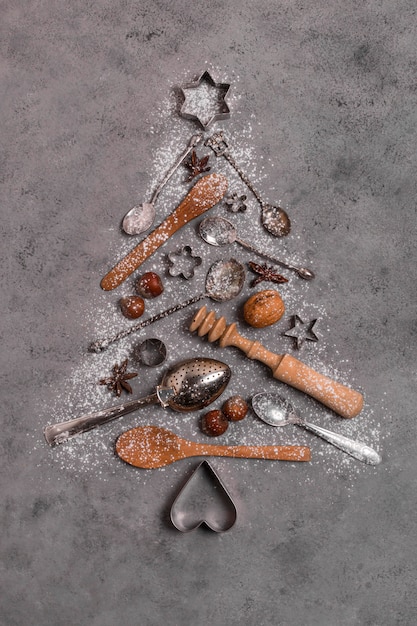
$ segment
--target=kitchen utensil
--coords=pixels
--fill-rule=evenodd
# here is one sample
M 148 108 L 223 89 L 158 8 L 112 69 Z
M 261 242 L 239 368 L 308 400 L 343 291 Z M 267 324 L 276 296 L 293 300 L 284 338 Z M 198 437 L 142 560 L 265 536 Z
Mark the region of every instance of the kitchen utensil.
M 363 397 L 360 393 L 317 372 L 290 355 L 286 354 L 282 355 L 271 352 L 257 341 L 252 341 L 240 335 L 237 330 L 235 323 L 228 325 L 224 317 L 216 318 L 215 311 L 207 312 L 207 308 L 203 306 L 194 317 L 189 328 L 190 332 L 197 331 L 200 337 L 207 335 L 210 342 L 218 340 L 221 347 L 234 346 L 243 351 L 249 358 L 258 360 L 270 367 L 275 378 L 313 397 L 345 418 L 353 418 L 360 412 L 363 406 Z
M 267 424 L 273 426 L 284 426 L 290 424 L 294 424 L 304 429 L 313 433 L 358 460 L 371 465 L 376 465 L 380 463 L 382 459 L 376 451 L 364 444 L 310 423 L 295 414 L 292 404 L 277 393 L 258 393 L 252 399 L 252 406 L 254 411 L 259 418 Z
M 185 245 L 176 252 L 172 252 L 167 255 L 170 266 L 167 270 L 171 276 L 181 276 L 187 280 L 193 277 L 195 272 L 195 268 L 201 265 L 202 261 L 202 258 L 193 252 L 191 246 Z
M 45 439 L 49 445 L 59 444 L 70 438 L 88 431 L 114 420 L 143 406 L 160 403 L 164 407 L 170 407 L 176 411 L 185 412 L 202 409 L 210 404 L 223 393 L 231 377 L 231 370 L 226 364 L 211 358 L 200 358 L 196 357 L 179 362 L 166 372 L 161 383 L 152 394 L 120 405 L 111 407 L 67 421 L 46 427 L 44 431 Z
M 100 352 L 104 350 L 111 344 L 149 325 L 197 302 L 205 297 L 209 297 L 216 301 L 227 301 L 237 296 L 240 292 L 243 286 L 245 278 L 245 269 L 243 265 L 234 259 L 227 260 L 219 260 L 212 265 L 207 273 L 205 287 L 205 292 L 191 298 L 151 317 L 131 327 L 121 331 L 112 337 L 107 338 L 93 342 L 89 347 L 89 351 L 94 352 Z
M 247 203 L 246 205 L 247 195 L 239 195 L 235 192 L 226 198 L 224 202 L 228 207 L 229 211 L 233 213 L 244 213 L 247 209 Z
M 176 232 L 183 226 L 212 207 L 222 199 L 227 189 L 227 180 L 222 174 L 212 173 L 200 178 L 177 208 L 139 244 L 110 270 L 101 282 L 101 286 L 105 291 L 114 289 L 118 286 Z
M 315 276 L 314 272 L 308 268 L 298 267 L 283 261 L 279 260 L 267 253 L 257 249 L 251 244 L 241 239 L 237 236 L 237 231 L 234 225 L 228 220 L 221 216 L 204 218 L 199 225 L 199 232 L 202 239 L 212 246 L 223 246 L 235 242 L 254 253 L 270 260 L 280 266 L 296 272 L 301 279 L 308 280 L 312 280 Z
M 292 461 L 310 461 L 310 448 L 303 446 L 282 446 L 278 445 L 262 446 L 252 446 L 244 445 L 230 446 L 210 444 L 202 444 L 181 438 L 169 430 L 149 425 L 128 430 L 118 437 L 116 444 L 116 451 L 120 458 L 133 466 L 148 469 L 152 469 L 162 467 L 181 459 L 198 456 L 215 456 L 241 458 L 249 458 Z
M 150 367 L 156 367 L 160 365 L 165 361 L 167 354 L 166 344 L 157 338 L 148 338 L 138 345 L 134 352 L 135 352 L 140 362 Z
M 317 323 L 317 319 L 311 319 L 308 323 L 303 321 L 297 314 L 292 316 L 292 323 L 291 328 L 281 334 L 286 337 L 292 338 L 296 349 L 300 349 L 305 341 L 317 342 L 318 338 L 313 329 Z
M 226 83 L 216 83 L 210 74 L 206 69 L 196 81 L 184 85 L 181 89 L 184 100 L 180 109 L 179 113 L 183 118 L 198 121 L 205 130 L 214 122 L 230 118 L 230 109 L 226 100 L 230 89 L 230 84 Z
M 153 223 L 155 218 L 155 204 L 158 197 L 163 188 L 184 160 L 193 149 L 203 138 L 203 134 L 197 134 L 192 136 L 187 147 L 176 161 L 153 193 L 150 202 L 139 205 L 134 207 L 127 212 L 122 223 L 122 227 L 125 232 L 130 235 L 136 235 L 148 230 Z
M 203 524 L 215 532 L 225 532 L 233 526 L 237 517 L 237 510 L 232 498 L 221 480 L 209 462 L 205 458 L 196 468 L 181 489 L 171 507 L 170 517 L 173 524 L 180 532 L 188 532 L 196 529 Z
M 216 156 L 223 156 L 232 166 L 238 174 L 241 179 L 254 195 L 261 207 L 261 221 L 265 229 L 273 235 L 277 237 L 281 237 L 286 235 L 290 232 L 291 226 L 290 220 L 288 215 L 281 207 L 272 205 L 264 201 L 252 183 L 245 174 L 239 167 L 229 151 L 229 147 L 224 137 L 223 130 L 214 134 L 205 141 L 205 145 L 209 146 L 215 152 Z

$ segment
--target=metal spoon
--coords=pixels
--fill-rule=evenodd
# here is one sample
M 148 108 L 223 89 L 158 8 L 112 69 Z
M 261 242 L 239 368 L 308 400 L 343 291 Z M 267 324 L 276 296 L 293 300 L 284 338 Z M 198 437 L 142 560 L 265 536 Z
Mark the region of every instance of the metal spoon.
M 277 237 L 285 236 L 290 232 L 291 224 L 289 216 L 281 207 L 272 205 L 264 201 L 252 183 L 244 172 L 240 168 L 230 153 L 228 144 L 224 137 L 223 130 L 215 133 L 205 141 L 205 145 L 209 146 L 213 150 L 217 156 L 223 156 L 235 170 L 241 179 L 251 191 L 260 205 L 262 210 L 261 215 L 261 220 L 265 229 L 273 235 Z
M 202 220 L 199 226 L 199 232 L 202 239 L 211 245 L 217 246 L 221 246 L 235 242 L 254 253 L 268 259 L 282 267 L 295 271 L 299 277 L 305 280 L 312 280 L 315 276 L 314 272 L 307 268 L 295 266 L 277 259 L 270 255 L 257 249 L 251 244 L 244 241 L 237 236 L 237 231 L 234 225 L 227 219 L 219 217 L 208 217 Z
M 143 203 L 130 209 L 126 214 L 122 223 L 122 227 L 125 232 L 130 235 L 136 235 L 148 230 L 153 223 L 155 218 L 155 204 L 158 196 L 165 185 L 175 172 L 187 156 L 193 149 L 203 138 L 203 134 L 198 134 L 192 136 L 187 147 L 180 156 L 167 173 L 162 181 L 154 192 L 149 203 Z
M 382 459 L 376 451 L 364 444 L 305 421 L 295 414 L 294 410 L 291 403 L 278 394 L 272 393 L 258 393 L 252 399 L 252 406 L 254 411 L 259 418 L 266 423 L 272 426 L 284 426 L 288 424 L 294 424 L 303 428 L 315 434 L 356 459 L 370 465 L 376 465 L 380 463 Z
M 206 277 L 205 288 L 205 292 L 193 297 L 182 303 L 176 305 L 116 334 L 111 337 L 93 342 L 89 347 L 89 351 L 94 352 L 100 352 L 106 349 L 111 344 L 149 325 L 197 302 L 205 297 L 209 297 L 216 301 L 220 302 L 229 300 L 237 296 L 243 287 L 246 273 L 243 265 L 233 258 L 228 260 L 221 260 L 217 261 L 210 267 Z
M 156 386 L 156 391 L 150 395 L 116 406 L 111 407 L 67 421 L 46 427 L 44 431 L 45 439 L 50 446 L 55 445 L 114 420 L 143 406 L 160 403 L 164 408 L 168 406 L 176 411 L 187 412 L 201 409 L 215 401 L 224 391 L 231 377 L 231 370 L 227 364 L 211 358 L 192 358 L 180 362 L 167 371 L 162 380 L 161 385 Z

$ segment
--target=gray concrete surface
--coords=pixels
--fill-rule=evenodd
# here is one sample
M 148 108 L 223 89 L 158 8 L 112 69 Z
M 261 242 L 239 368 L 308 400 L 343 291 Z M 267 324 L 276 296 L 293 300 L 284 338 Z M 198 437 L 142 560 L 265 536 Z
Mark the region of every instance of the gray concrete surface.
M 6 2 L 1 8 L 1 248 L 2 252 L 1 375 L 1 625 L 6 626 L 254 625 L 261 626 L 414 626 L 417 620 L 416 579 L 416 356 L 416 14 L 414 2 L 315 0 L 311 2 L 273 0 L 191 3 L 182 1 Z M 275 351 L 296 354 L 290 340 L 281 336 L 294 312 L 306 319 L 318 317 L 319 342 L 306 344 L 298 354 L 303 361 L 365 393 L 365 409 L 355 420 L 343 420 L 314 401 L 272 379 L 265 365 L 249 361 L 234 348 L 223 349 L 191 335 L 186 328 L 196 308 L 186 309 L 97 355 L 87 353 L 89 342 L 128 325 L 118 313 L 117 298 L 132 291 L 132 280 L 110 294 L 100 290 L 100 277 L 134 244 L 119 229 L 125 210 L 146 199 L 198 126 L 178 116 L 177 89 L 209 68 L 217 80 L 232 82 L 231 118 L 212 127 L 225 130 L 236 158 L 268 199 L 284 203 L 294 223 L 290 236 L 281 242 L 270 237 L 259 225 L 259 208 L 251 197 L 245 214 L 229 215 L 247 239 L 278 255 L 315 267 L 317 279 L 308 285 L 294 277 L 279 289 L 288 309 L 276 326 L 257 331 L 243 324 L 241 306 L 252 291 L 249 276 L 240 297 L 226 304 L 206 303 L 238 324 L 242 333 Z M 137 396 L 151 392 L 167 366 L 149 369 L 131 359 L 136 342 L 154 335 L 168 342 L 168 365 L 191 355 L 212 356 L 226 361 L 234 371 L 227 395 L 277 389 L 293 401 L 300 413 L 322 425 L 365 441 L 383 454 L 383 464 L 369 468 L 295 427 L 278 432 L 262 424 L 251 414 L 219 439 L 219 443 L 303 443 L 312 446 L 311 464 L 225 459 L 210 460 L 236 501 L 238 520 L 230 532 L 220 535 L 201 529 L 184 535 L 169 522 L 170 505 L 199 460 L 185 460 L 162 470 L 135 470 L 114 455 L 114 440 L 124 430 L 141 423 L 159 423 L 186 437 L 207 441 L 198 426 L 199 414 L 183 416 L 152 406 L 52 450 L 43 442 L 43 426 L 113 403 L 110 393 L 96 382 L 126 356 L 139 375 L 132 383 Z M 147 305 L 149 315 L 203 290 L 205 273 L 216 258 L 257 259 L 239 247 L 216 251 L 199 240 L 195 225 L 188 225 L 142 266 L 162 273 L 166 286 L 163 296 Z M 190 282 L 166 275 L 166 252 L 175 250 L 187 242 L 203 257 L 203 265 Z M 179 202 L 187 190 L 182 167 L 156 205 L 158 223 Z M 212 170 L 227 174 L 231 190 L 246 191 L 227 163 L 211 158 Z M 227 215 L 222 202 L 212 212 Z

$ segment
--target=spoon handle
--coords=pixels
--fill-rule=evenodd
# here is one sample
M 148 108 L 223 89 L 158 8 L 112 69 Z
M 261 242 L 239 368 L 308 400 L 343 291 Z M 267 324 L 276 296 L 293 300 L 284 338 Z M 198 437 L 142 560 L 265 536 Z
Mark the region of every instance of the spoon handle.
M 295 423 L 305 429 L 315 434 L 351 456 L 356 459 L 370 465 L 376 465 L 380 463 L 382 459 L 378 453 L 368 446 L 361 442 L 356 441 L 346 437 L 300 419 L 297 419 Z
M 161 182 L 155 190 L 150 201 L 152 204 L 156 202 L 156 200 L 163 188 L 184 160 L 193 149 L 203 138 L 203 134 L 200 133 L 192 136 L 187 147 L 181 154 L 166 174 Z
M 239 244 L 252 252 L 265 258 L 284 268 L 294 271 L 298 274 L 299 277 L 305 280 L 312 280 L 315 276 L 314 272 L 308 268 L 298 267 L 280 260 L 272 256 L 265 252 L 261 251 L 253 246 L 249 243 L 237 237 L 236 237 L 235 241 Z
M 44 430 L 44 435 L 47 443 L 52 446 L 59 444 L 73 437 L 89 431 L 134 411 L 142 406 L 158 403 L 158 397 L 156 393 L 151 394 L 151 395 L 141 398 L 116 406 L 111 407 L 70 420 L 47 426 Z
M 298 461 L 302 462 L 311 460 L 310 448 L 305 446 L 290 445 L 264 446 L 256 446 L 246 445 L 230 446 L 210 444 L 200 444 L 192 442 L 191 446 L 187 446 L 187 449 L 183 452 L 189 456 L 214 456 L 240 458 L 249 458 L 270 460 L 293 461 Z
M 113 343 L 118 341 L 143 328 L 172 314 L 197 302 L 203 298 L 209 295 L 205 293 L 201 293 L 183 302 L 173 306 L 140 322 L 137 324 L 121 331 L 110 337 L 92 342 L 89 347 L 89 351 L 98 353 L 103 351 L 109 347 Z
M 221 155 L 224 156 L 229 163 L 235 170 L 238 174 L 241 179 L 246 185 L 253 194 L 262 208 L 265 203 L 251 181 L 250 180 L 237 164 L 234 158 L 233 158 L 228 150 L 227 150 Z
M 212 207 L 220 201 L 226 192 L 227 188 L 227 179 L 221 174 L 214 173 L 205 176 L 198 181 L 179 205 L 172 213 L 141 242 L 122 259 L 104 276 L 100 284 L 102 288 L 107 291 L 115 289 L 125 280 L 180 228 Z
M 223 156 L 235 170 L 241 179 L 253 194 L 258 202 L 262 207 L 266 204 L 263 200 L 250 180 L 240 167 L 238 165 L 229 151 L 229 146 L 224 137 L 223 131 L 215 133 L 205 141 L 205 145 L 209 146 L 215 153 L 216 157 Z

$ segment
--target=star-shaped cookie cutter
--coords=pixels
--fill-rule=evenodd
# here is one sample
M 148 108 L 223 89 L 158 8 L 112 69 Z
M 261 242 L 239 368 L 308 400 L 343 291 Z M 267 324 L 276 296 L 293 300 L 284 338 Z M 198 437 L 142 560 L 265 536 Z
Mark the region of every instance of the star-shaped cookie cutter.
M 291 328 L 287 331 L 282 333 L 282 336 L 291 337 L 294 341 L 296 349 L 300 349 L 303 344 L 306 340 L 314 342 L 318 341 L 317 335 L 313 332 L 313 328 L 318 320 L 316 319 L 310 320 L 309 322 L 305 322 L 296 314 L 292 316 L 292 324 Z
M 228 83 L 216 83 L 210 74 L 206 69 L 197 80 L 182 86 L 181 90 L 184 100 L 179 112 L 181 116 L 187 119 L 198 121 L 205 131 L 214 121 L 229 119 L 230 115 L 230 109 L 226 99 L 229 94 L 231 85 Z M 214 91 L 214 97 L 208 95 L 210 91 Z

